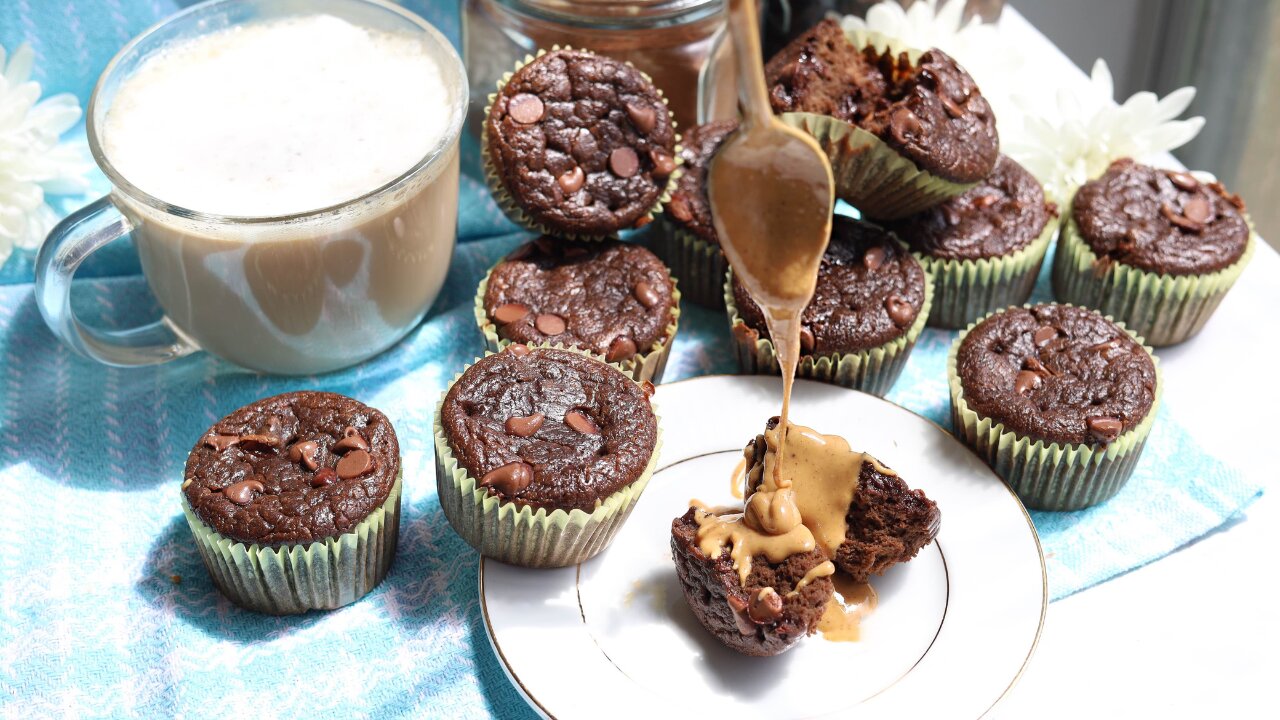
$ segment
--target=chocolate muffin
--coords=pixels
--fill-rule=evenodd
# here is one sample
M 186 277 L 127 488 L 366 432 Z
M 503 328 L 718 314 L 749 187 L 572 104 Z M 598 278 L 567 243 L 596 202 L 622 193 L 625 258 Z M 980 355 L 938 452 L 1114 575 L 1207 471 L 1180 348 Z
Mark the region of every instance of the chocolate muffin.
M 1175 344 L 1198 332 L 1241 272 L 1252 247 L 1252 233 L 1242 200 L 1218 183 L 1203 183 L 1188 173 L 1158 169 L 1123 158 L 1114 162 L 1102 176 L 1080 187 L 1054 261 L 1054 292 L 1064 301 L 1090 306 L 1110 314 L 1157 346 Z
M 602 550 L 625 519 L 649 478 L 657 452 L 658 425 L 648 397 L 653 385 L 641 386 L 615 368 L 580 351 L 511 345 L 505 351 L 487 356 L 465 370 L 448 389 L 437 412 L 436 447 L 440 496 L 447 516 L 457 532 L 483 554 L 507 562 L 534 567 L 562 566 L 581 562 Z
M 867 582 L 872 575 L 881 575 L 892 566 L 909 561 L 924 547 L 934 540 L 940 528 L 941 513 L 936 503 L 918 489 L 911 489 L 902 478 L 867 454 L 856 478 L 857 486 L 846 516 L 846 538 L 836 549 L 831 558 L 837 568 L 856 582 Z M 748 448 L 747 478 L 761 477 L 751 469 L 763 465 L 768 449 L 764 435 L 758 435 Z M 780 419 L 774 416 L 767 423 L 767 429 L 775 429 Z M 755 491 L 753 486 L 748 488 L 748 493 Z
M 1042 185 L 1017 162 L 1001 154 L 991 175 L 962 194 L 907 218 L 886 223 L 885 227 L 906 243 L 934 278 L 934 299 L 928 324 L 950 328 L 962 327 L 995 310 L 1025 302 L 1030 295 L 1056 225 L 1057 206 L 1046 201 Z
M 881 52 L 874 47 L 857 48 L 849 41 L 837 20 L 827 19 L 793 41 L 767 63 L 765 71 L 772 106 L 776 113 L 804 112 L 833 117 L 869 131 L 924 171 L 956 183 L 975 183 L 990 174 L 996 162 L 999 145 L 994 114 L 971 77 L 947 54 L 935 48 L 925 51 L 913 62 L 906 53 Z
M 948 363 L 956 428 L 1004 476 L 1029 506 L 1044 509 L 1075 509 L 1099 502 L 1114 494 L 1132 470 L 1154 418 L 1159 392 L 1159 380 L 1155 359 L 1136 336 L 1093 310 L 1066 305 L 1048 304 L 1000 311 L 974 325 L 957 340 Z
M 831 239 L 820 264 L 814 296 L 802 316 L 800 376 L 832 382 L 877 394 L 886 393 L 900 372 L 928 314 L 932 292 L 931 281 L 919 262 L 888 232 L 875 225 L 838 216 L 833 219 Z M 764 314 L 737 279 L 731 277 L 725 298 L 742 371 L 770 374 L 779 372 Z
M 705 628 L 733 650 L 750 656 L 772 656 L 784 651 L 815 630 L 835 591 L 830 576 L 812 578 L 796 591 L 809 572 L 829 560 L 821 549 L 793 555 L 775 564 L 764 554 L 754 556 L 746 583 L 742 583 L 727 546 L 716 558 L 708 558 L 699 547 L 697 510 L 691 509 L 672 523 L 671 548 L 681 586 L 691 609 Z
M 640 246 L 612 240 L 585 242 L 563 241 L 545 237 L 521 246 L 491 270 L 478 296 L 477 319 L 493 351 L 510 343 L 535 344 L 561 344 L 587 350 L 618 364 L 636 379 L 658 381 L 679 320 L 678 292 L 667 268 L 652 252 Z
M 545 53 L 522 66 L 500 86 L 485 117 L 483 147 L 487 173 L 501 204 L 518 223 L 551 234 L 582 237 L 603 237 L 646 223 L 659 206 L 677 166 L 675 125 L 663 97 L 644 74 L 628 64 L 583 50 L 560 49 Z
M 273 396 L 243 407 L 219 421 L 201 439 L 189 454 L 182 486 L 184 506 L 207 568 L 221 591 L 238 604 L 264 612 L 285 613 L 342 606 L 369 592 L 383 578 L 394 556 L 398 527 L 401 470 L 397 435 L 385 415 L 350 398 L 332 393 L 305 391 Z M 260 569 L 243 553 L 231 553 L 231 546 L 259 548 Z M 306 548 L 312 559 L 296 563 L 296 548 Z
M 713 223 L 706 185 L 707 172 L 712 157 L 727 137 L 737 129 L 737 121 L 719 121 L 693 127 L 683 139 L 681 149 L 682 169 L 663 215 L 664 225 L 655 238 L 655 251 L 672 269 L 673 274 L 679 279 L 685 296 L 701 305 L 718 309 L 724 306 L 723 282 L 727 266 Z

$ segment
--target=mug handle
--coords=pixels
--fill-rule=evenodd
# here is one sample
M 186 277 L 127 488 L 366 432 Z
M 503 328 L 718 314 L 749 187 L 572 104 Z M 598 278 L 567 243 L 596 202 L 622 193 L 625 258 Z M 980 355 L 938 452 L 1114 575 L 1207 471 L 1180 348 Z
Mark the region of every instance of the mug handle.
M 76 317 L 70 303 L 71 282 L 76 270 L 90 254 L 132 231 L 133 226 L 107 195 L 68 216 L 55 226 L 38 252 L 35 265 L 35 299 L 43 318 L 55 336 L 81 355 L 110 366 L 125 367 L 163 363 L 195 352 L 199 348 L 176 332 L 165 318 L 143 326 L 124 330 L 107 330 L 83 325 Z

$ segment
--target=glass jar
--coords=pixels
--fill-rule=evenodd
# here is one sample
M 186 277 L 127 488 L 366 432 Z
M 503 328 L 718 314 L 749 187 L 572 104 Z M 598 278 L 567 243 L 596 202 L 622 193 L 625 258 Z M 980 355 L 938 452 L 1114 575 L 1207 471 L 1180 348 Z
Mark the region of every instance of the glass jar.
M 500 77 L 526 56 L 555 45 L 589 49 L 630 63 L 648 74 L 668 99 L 681 130 L 703 121 L 736 116 L 736 81 L 732 57 L 732 43 L 720 41 L 725 29 L 725 0 L 464 0 L 462 4 L 462 32 L 464 55 L 471 91 L 467 125 L 478 137 L 484 108 Z

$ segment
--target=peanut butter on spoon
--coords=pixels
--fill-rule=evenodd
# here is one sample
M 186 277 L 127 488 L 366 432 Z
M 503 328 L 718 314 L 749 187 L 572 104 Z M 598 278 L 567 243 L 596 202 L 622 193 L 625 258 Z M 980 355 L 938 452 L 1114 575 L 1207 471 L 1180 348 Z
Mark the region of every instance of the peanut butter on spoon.
M 727 543 L 742 582 L 750 573 L 751 558 L 758 553 L 777 563 L 793 554 L 812 550 L 816 543 L 813 531 L 804 523 L 790 473 L 783 471 L 791 389 L 800 353 L 800 319 L 814 292 L 819 265 L 829 240 L 834 199 L 834 183 L 828 158 L 812 138 L 779 122 L 772 113 L 764 79 L 754 0 L 730 0 L 730 28 L 736 49 L 743 116 L 739 131 L 727 139 L 709 165 L 708 190 L 713 220 L 722 247 L 736 275 L 763 310 L 782 370 L 784 390 L 780 424 L 767 435 L 772 457 L 740 516 L 720 516 L 703 511 L 698 512 L 700 550 L 709 557 L 718 556 Z M 837 444 L 818 443 L 808 447 L 818 459 L 797 463 L 801 476 L 832 470 L 841 451 Z M 846 482 L 856 485 L 856 471 Z

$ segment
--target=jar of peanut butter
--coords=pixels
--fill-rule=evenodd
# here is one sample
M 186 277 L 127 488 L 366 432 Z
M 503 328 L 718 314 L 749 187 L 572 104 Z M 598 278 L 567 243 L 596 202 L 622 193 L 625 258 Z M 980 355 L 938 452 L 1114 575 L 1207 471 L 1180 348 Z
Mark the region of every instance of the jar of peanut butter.
M 630 63 L 647 73 L 667 98 L 682 131 L 700 122 L 736 116 L 736 81 L 732 58 L 732 43 L 723 39 L 727 11 L 724 0 L 462 0 L 463 49 L 471 90 L 468 127 L 478 136 L 485 105 L 499 78 L 527 55 L 557 45 L 588 49 Z

